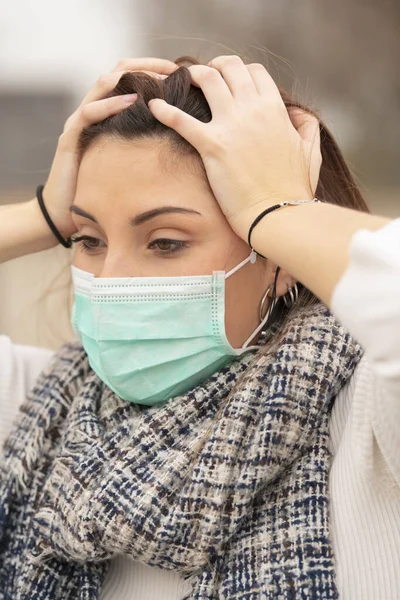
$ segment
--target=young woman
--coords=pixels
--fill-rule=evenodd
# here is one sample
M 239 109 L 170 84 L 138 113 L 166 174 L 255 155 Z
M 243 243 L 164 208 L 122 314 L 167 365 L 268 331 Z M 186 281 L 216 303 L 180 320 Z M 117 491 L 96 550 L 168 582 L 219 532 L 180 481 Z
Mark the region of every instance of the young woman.
M 56 355 L 14 345 L 4 335 L 1 339 L 0 403 L 10 433 L 4 445 L 0 474 L 0 597 L 17 599 L 247 599 L 395 599 L 400 587 L 400 221 L 370 215 L 331 135 L 313 114 L 281 94 L 262 65 L 246 65 L 237 57 L 219 57 L 207 66 L 192 65 L 189 69 L 154 59 L 126 61 L 96 84 L 64 128 L 48 181 L 35 200 L 1 209 L 0 260 L 6 260 L 71 240 L 77 245 L 72 267 L 75 296 L 72 323 L 79 339 L 63 347 Z M 11 428 L 10 417 L 20 403 L 20 410 Z

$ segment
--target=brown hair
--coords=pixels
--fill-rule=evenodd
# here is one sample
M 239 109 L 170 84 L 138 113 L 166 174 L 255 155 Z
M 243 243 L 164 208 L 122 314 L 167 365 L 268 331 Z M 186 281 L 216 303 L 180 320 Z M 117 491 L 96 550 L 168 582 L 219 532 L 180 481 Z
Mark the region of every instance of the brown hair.
M 190 72 L 184 65 L 200 64 L 197 60 L 190 57 L 180 57 L 175 63 L 181 67 L 165 79 L 159 79 L 142 72 L 126 72 L 108 97 L 138 92 L 138 100 L 123 111 L 83 130 L 80 137 L 79 148 L 81 156 L 98 137 L 113 137 L 126 140 L 151 139 L 161 139 L 169 142 L 173 150 L 188 154 L 197 154 L 196 150 L 174 130 L 165 126 L 154 117 L 147 106 L 149 99 L 161 98 L 202 122 L 211 121 L 211 111 L 201 89 L 191 84 Z M 325 125 L 314 111 L 298 102 L 282 89 L 279 90 L 287 108 L 296 107 L 318 118 L 320 123 L 322 162 L 318 187 L 316 193 L 317 197 L 326 202 L 366 212 L 369 210 L 334 138 Z
M 114 89 L 107 97 L 125 94 L 138 93 L 137 101 L 121 112 L 83 130 L 80 136 L 79 145 L 79 151 L 80 157 L 94 141 L 100 137 L 114 137 L 118 139 L 129 140 L 154 139 L 167 141 L 172 150 L 181 154 L 197 155 L 197 151 L 184 139 L 172 129 L 164 125 L 154 117 L 148 108 L 147 103 L 154 98 L 161 98 L 170 104 L 177 107 L 202 122 L 209 122 L 211 118 L 211 112 L 203 93 L 199 88 L 192 85 L 189 70 L 182 66 L 165 79 L 159 79 L 146 73 L 136 72 L 128 72 L 123 75 Z
M 201 88 L 191 85 L 190 71 L 184 65 L 199 64 L 197 60 L 187 57 L 182 57 L 175 62 L 180 68 L 165 79 L 159 79 L 145 73 L 135 72 L 126 72 L 109 96 L 138 92 L 138 100 L 123 111 L 85 129 L 81 134 L 79 148 L 81 157 L 91 144 L 100 137 L 111 137 L 124 140 L 153 139 L 167 142 L 169 149 L 181 155 L 198 156 L 197 151 L 172 129 L 165 126 L 154 118 L 147 106 L 148 101 L 153 98 L 161 98 L 202 122 L 211 121 L 211 112 Z M 297 107 L 318 118 L 320 124 L 322 163 L 316 197 L 325 202 L 366 212 L 369 210 L 336 142 L 329 130 L 314 111 L 293 99 L 283 90 L 279 90 L 287 108 Z M 272 343 L 277 345 L 285 330 L 285 325 L 291 317 L 301 311 L 307 312 L 320 301 L 304 286 L 298 283 L 299 299 L 295 306 L 288 310 L 282 300 L 278 302 L 273 314 L 273 329 L 276 333 Z M 217 413 L 215 421 L 233 393 L 243 381 L 240 380 Z M 213 425 L 212 423 L 206 435 L 200 442 L 201 447 Z

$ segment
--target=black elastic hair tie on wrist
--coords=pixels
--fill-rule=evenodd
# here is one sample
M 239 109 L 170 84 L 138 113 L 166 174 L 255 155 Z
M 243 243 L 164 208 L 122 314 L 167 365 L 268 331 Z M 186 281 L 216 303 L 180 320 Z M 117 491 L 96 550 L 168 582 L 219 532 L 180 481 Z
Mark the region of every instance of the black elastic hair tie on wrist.
M 262 218 L 271 212 L 279 208 L 281 208 L 282 204 L 277 204 L 271 207 L 270 207 L 259 214 L 250 227 L 248 235 L 248 244 L 253 251 L 259 256 L 263 258 L 267 258 L 266 257 L 258 252 L 252 247 L 251 240 L 251 235 L 254 228 L 261 220 Z
M 36 190 L 36 195 L 39 205 L 48 225 L 55 236 L 60 243 L 66 248 L 71 248 L 72 243 L 70 238 L 66 240 L 64 239 L 52 221 L 50 217 L 44 204 L 43 193 L 44 185 L 39 185 Z

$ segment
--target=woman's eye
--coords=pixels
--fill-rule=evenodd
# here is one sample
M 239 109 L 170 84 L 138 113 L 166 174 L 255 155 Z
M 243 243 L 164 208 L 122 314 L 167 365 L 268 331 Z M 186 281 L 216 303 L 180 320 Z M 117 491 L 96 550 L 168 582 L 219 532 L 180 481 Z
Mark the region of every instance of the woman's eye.
M 182 241 L 168 239 L 164 238 L 159 239 L 155 240 L 148 245 L 148 248 L 157 251 L 161 254 L 171 254 L 179 251 L 187 247 L 187 243 Z
M 89 236 L 82 235 L 84 236 L 72 237 L 71 240 L 72 243 L 78 243 L 80 248 L 81 249 L 86 252 L 89 252 L 97 250 L 100 248 L 105 246 L 104 242 L 100 239 Z M 100 245 L 103 244 L 103 246 Z

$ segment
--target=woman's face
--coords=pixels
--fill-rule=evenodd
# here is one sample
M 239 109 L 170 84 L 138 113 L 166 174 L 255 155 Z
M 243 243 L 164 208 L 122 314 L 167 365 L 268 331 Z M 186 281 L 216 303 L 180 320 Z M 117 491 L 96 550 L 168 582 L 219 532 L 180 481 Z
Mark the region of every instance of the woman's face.
M 167 143 L 148 140 L 134 143 L 101 138 L 84 154 L 79 171 L 76 194 L 73 207 L 73 218 L 78 229 L 77 236 L 88 236 L 94 239 L 78 243 L 73 262 L 75 266 L 98 277 L 156 277 L 208 275 L 217 270 L 228 271 L 249 255 L 249 247 L 233 232 L 221 211 L 210 189 L 198 158 L 169 153 Z M 226 334 L 232 346 L 240 347 L 259 323 L 259 306 L 264 293 L 273 280 L 273 272 L 267 261 L 258 258 L 255 264 L 248 263 L 236 273 L 226 280 Z

